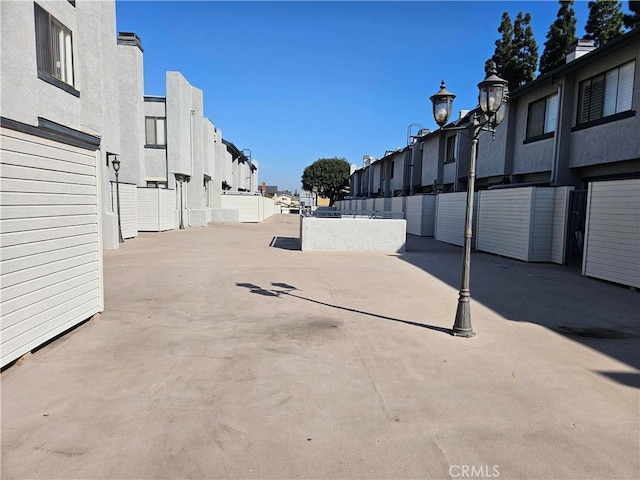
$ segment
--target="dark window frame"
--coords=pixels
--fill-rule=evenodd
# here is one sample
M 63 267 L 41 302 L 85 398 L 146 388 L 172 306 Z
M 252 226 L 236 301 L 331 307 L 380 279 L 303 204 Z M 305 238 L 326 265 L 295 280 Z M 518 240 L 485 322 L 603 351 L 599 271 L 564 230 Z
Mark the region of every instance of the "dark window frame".
M 61 22 L 38 4 L 34 2 L 34 20 L 35 30 L 36 60 L 38 75 L 39 78 L 78 97 L 81 94 L 74 88 L 75 84 L 75 78 L 73 46 L 73 32 Z M 56 59 L 56 55 L 53 38 L 52 27 L 54 26 L 64 33 L 70 40 L 70 45 L 67 52 L 66 45 L 58 46 L 58 59 Z M 66 51 L 65 56 L 66 62 L 62 66 L 62 50 Z M 59 61 L 60 65 L 60 72 L 58 75 L 56 65 Z M 70 73 L 71 79 L 62 78 Z
M 627 118 L 634 115 L 633 104 L 632 100 L 628 109 L 617 111 L 617 106 L 613 113 L 605 115 L 604 109 L 607 99 L 607 75 L 614 71 L 618 71 L 615 99 L 616 105 L 619 98 L 620 90 L 620 84 L 619 73 L 622 68 L 632 63 L 635 77 L 635 59 L 634 59 L 580 81 L 578 85 L 578 99 L 574 130 L 602 124 L 621 118 Z M 633 99 L 633 89 L 634 82 L 632 78 L 631 85 L 631 95 Z
M 457 135 L 452 135 L 447 137 L 445 143 L 445 149 L 444 164 L 455 163 L 456 159 L 455 153 L 456 139 Z

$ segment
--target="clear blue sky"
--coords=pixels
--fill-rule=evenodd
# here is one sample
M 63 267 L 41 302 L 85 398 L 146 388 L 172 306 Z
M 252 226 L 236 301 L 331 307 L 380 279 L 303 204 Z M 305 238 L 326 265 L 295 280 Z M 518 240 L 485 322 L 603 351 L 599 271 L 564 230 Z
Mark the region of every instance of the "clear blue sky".
M 145 95 L 165 95 L 165 71 L 180 70 L 190 83 L 204 91 L 204 114 L 240 149 L 250 148 L 254 160 L 259 160 L 259 181 L 293 191 L 299 188 L 303 169 L 318 158 L 339 156 L 361 167 L 363 155 L 383 156 L 385 151 L 406 145 L 407 127 L 412 123 L 420 123 L 426 128 L 435 129 L 429 97 L 438 90 L 441 78 L 446 79 L 448 89 L 457 95 L 453 110 L 472 109 L 477 103 L 477 83 L 484 78 L 484 62 L 492 55 L 502 12 L 508 11 L 513 20 L 520 10 L 532 14 L 532 25 L 541 55 L 546 34 L 559 9 L 558 1 L 478 1 L 348 2 L 194 1 L 116 1 L 117 30 L 138 33 L 144 48 Z M 588 12 L 586 0 L 575 3 L 578 37 L 583 35 Z

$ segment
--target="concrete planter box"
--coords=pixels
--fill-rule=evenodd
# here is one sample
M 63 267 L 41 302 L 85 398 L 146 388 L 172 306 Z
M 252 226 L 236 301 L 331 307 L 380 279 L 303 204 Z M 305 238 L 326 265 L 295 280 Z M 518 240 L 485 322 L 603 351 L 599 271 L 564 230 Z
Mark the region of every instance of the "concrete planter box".
M 329 218 L 301 217 L 300 232 L 301 249 L 309 251 L 366 251 L 389 252 L 404 252 L 406 239 L 406 220 L 402 219 L 337 218 Z

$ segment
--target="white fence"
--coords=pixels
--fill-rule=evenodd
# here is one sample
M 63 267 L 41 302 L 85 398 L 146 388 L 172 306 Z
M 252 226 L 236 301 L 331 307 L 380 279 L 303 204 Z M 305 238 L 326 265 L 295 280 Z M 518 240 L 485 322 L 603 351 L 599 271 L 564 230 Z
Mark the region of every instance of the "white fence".
M 594 182 L 589 184 L 587 203 L 583 271 L 584 275 L 640 288 L 640 179 L 602 182 Z
M 138 215 L 138 230 L 145 232 L 157 232 L 169 230 L 176 228 L 175 221 L 175 190 L 159 188 L 151 188 L 139 187 L 137 191 Z
M 227 194 L 221 196 L 221 209 L 238 210 L 238 222 L 256 223 L 261 222 L 275 213 L 275 203 L 273 199 L 256 195 L 241 195 Z
M 95 152 L 3 128 L 1 132 L 0 223 L 1 280 L 0 299 L 0 327 L 2 331 L 0 365 L 4 366 L 42 344 L 103 310 L 103 301 L 101 221 L 99 210 L 99 192 Z
M 123 238 L 135 238 L 138 234 L 138 217 L 137 186 L 132 184 L 119 183 L 120 205 L 120 219 Z M 117 213 L 117 193 L 116 182 L 111 182 L 111 205 L 113 213 Z

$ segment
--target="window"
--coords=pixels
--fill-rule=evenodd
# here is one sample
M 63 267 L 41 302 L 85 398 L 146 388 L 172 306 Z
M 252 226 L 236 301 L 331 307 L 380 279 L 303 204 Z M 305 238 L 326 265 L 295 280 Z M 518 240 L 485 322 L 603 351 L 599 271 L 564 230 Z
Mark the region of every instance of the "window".
M 168 188 L 168 184 L 167 181 L 153 181 L 147 180 L 146 183 L 146 187 L 149 188 Z
M 631 110 L 635 62 L 632 61 L 581 82 L 579 88 L 579 98 L 576 124 L 586 124 L 619 113 Z
M 36 54 L 38 71 L 61 81 L 68 85 L 73 86 L 74 82 L 73 70 L 72 41 L 71 31 L 59 22 L 47 12 L 38 5 L 34 3 L 35 10 Z
M 159 145 L 162 146 L 166 145 L 166 134 L 165 117 L 145 117 L 146 143 L 147 146 L 155 146 Z
M 546 138 L 552 135 L 556 128 L 558 107 L 558 94 L 555 93 L 551 95 L 536 101 L 529 104 L 528 111 L 527 124 L 526 139 L 536 139 L 540 137 Z
M 448 137 L 446 140 L 446 146 L 445 159 L 444 163 L 451 163 L 455 162 L 455 151 L 456 135 L 455 135 Z

